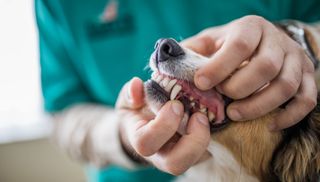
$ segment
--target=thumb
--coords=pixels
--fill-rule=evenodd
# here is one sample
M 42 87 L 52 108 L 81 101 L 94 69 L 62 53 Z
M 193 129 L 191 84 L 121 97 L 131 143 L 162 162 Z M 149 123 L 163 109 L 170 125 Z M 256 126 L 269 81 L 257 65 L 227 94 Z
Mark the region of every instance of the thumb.
M 137 109 L 142 107 L 144 104 L 144 87 L 143 82 L 140 78 L 136 77 L 134 77 L 128 82 L 124 85 L 120 92 L 116 105 L 117 108 L 133 109 Z

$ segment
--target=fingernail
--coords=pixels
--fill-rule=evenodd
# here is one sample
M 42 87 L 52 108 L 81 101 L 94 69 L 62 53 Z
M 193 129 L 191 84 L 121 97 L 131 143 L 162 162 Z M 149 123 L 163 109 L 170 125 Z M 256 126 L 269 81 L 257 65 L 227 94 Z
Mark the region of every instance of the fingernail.
M 175 114 L 179 116 L 182 115 L 183 109 L 181 104 L 177 102 L 173 102 L 172 105 L 172 109 Z
M 209 126 L 208 119 L 207 117 L 202 114 L 198 114 L 196 117 L 197 121 L 202 124 L 206 126 Z
M 230 109 L 228 113 L 229 117 L 233 120 L 235 121 L 243 119 L 242 118 L 242 117 L 239 112 L 238 110 L 234 109 Z
M 127 91 L 126 98 L 127 96 L 127 100 L 130 104 L 131 103 L 133 102 L 132 97 L 130 90 L 132 82 L 132 80 L 131 80 L 128 86 Z
M 198 85 L 201 89 L 209 89 L 211 86 L 211 80 L 205 76 L 199 76 L 197 81 Z

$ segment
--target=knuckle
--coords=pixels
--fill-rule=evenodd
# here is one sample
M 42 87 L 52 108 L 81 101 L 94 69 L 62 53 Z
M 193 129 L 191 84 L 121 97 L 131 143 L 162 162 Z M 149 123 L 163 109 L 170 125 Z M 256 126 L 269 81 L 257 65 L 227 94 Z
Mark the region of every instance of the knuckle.
M 248 15 L 244 17 L 243 16 L 243 21 L 261 24 L 265 23 L 266 20 L 262 17 L 257 15 Z
M 148 142 L 148 138 L 151 137 L 147 134 L 145 134 L 141 136 L 136 136 L 132 143 L 132 146 L 137 153 L 142 156 L 148 156 L 152 155 L 155 151 L 154 150 L 151 146 L 149 146 Z
M 164 170 L 173 175 L 177 176 L 182 174 L 188 169 L 187 167 L 182 165 L 182 161 L 180 164 L 178 161 L 170 159 L 167 159 L 165 162 L 164 166 Z
M 242 90 L 244 89 L 240 89 L 244 87 L 242 87 L 232 86 L 228 84 L 226 85 L 222 85 L 221 88 L 224 94 L 232 98 L 233 99 L 242 99 L 245 95 L 245 91 Z
M 244 38 L 242 37 L 244 36 L 235 36 L 237 37 L 233 38 L 233 40 L 231 40 L 231 42 L 237 50 L 241 50 L 241 52 L 250 52 L 251 48 L 251 46 L 249 42 L 249 41 Z
M 258 70 L 262 72 L 262 74 L 277 75 L 281 68 L 280 60 L 274 57 L 268 56 L 266 56 L 260 59 L 263 60 L 260 63 L 260 70 Z
M 304 103 L 306 107 L 310 110 L 311 110 L 316 107 L 317 103 L 317 99 L 315 98 L 309 97 L 305 97 L 303 100 Z
M 297 90 L 299 86 L 299 82 L 295 79 L 286 79 L 282 78 L 280 81 L 281 85 L 281 91 L 284 97 L 286 97 L 286 98 L 291 96 L 295 93 L 296 93 Z

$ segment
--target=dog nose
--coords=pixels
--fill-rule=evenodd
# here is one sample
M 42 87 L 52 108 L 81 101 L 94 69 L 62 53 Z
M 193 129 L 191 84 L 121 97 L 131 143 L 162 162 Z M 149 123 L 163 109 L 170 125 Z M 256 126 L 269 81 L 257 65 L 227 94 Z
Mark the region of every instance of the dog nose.
M 185 54 L 182 48 L 175 40 L 171 38 L 166 38 L 168 39 L 159 39 L 156 44 L 155 46 L 156 50 L 156 55 L 157 62 L 163 62 L 168 60 L 171 58 L 175 58 L 177 57 Z

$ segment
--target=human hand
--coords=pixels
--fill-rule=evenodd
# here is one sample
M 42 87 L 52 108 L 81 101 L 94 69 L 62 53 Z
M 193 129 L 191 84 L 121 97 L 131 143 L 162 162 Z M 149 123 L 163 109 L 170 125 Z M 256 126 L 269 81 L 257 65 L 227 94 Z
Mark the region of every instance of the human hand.
M 206 150 L 210 140 L 210 134 L 208 120 L 206 116 L 201 113 L 196 113 L 191 116 L 187 128 L 187 134 L 182 136 L 176 133 L 183 116 L 183 105 L 178 101 L 170 101 L 165 104 L 156 115 L 152 114 L 144 103 L 143 82 L 137 78 L 133 78 L 131 81 L 124 85 L 119 95 L 116 106 L 117 114 L 120 121 L 120 137 L 126 150 L 134 156 L 138 155 L 138 156 L 151 163 L 160 170 L 176 175 L 181 174 L 196 163 L 210 157 Z
M 292 126 L 301 120 L 316 106 L 317 90 L 314 75 L 314 69 L 313 65 L 301 47 L 287 35 L 271 23 L 261 17 L 255 16 L 246 16 L 223 26 L 206 29 L 198 34 L 182 42 L 182 44 L 205 56 L 210 56 L 210 63 L 197 71 L 194 78 L 196 86 L 200 89 L 206 90 L 216 86 L 217 90 L 223 94 L 236 100 L 227 107 L 227 114 L 232 120 L 239 121 L 254 119 L 263 115 L 277 108 L 291 98 L 292 98 L 285 108 L 276 114 L 275 119 L 269 126 L 270 130 L 278 130 Z

